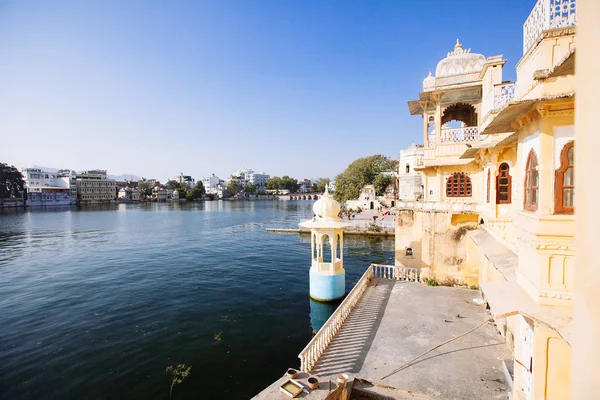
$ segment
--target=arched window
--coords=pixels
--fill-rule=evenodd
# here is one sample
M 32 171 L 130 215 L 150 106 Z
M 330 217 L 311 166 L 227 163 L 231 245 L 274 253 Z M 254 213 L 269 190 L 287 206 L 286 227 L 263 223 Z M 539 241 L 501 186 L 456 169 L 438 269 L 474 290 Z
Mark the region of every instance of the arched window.
M 511 187 L 512 181 L 509 170 L 509 167 L 507 163 L 502 163 L 499 168 L 499 173 L 496 179 L 496 204 L 511 204 Z
M 405 169 L 407 174 L 410 173 L 410 166 L 407 162 Z
M 488 169 L 487 180 L 487 203 L 490 203 L 490 194 L 491 176 L 491 169 Z
M 574 142 L 571 141 L 564 146 L 561 152 L 561 165 L 555 174 L 555 213 L 564 214 L 573 214 L 574 210 L 574 192 L 575 188 L 574 183 Z
M 530 150 L 527 160 L 525 174 L 524 197 L 524 209 L 530 211 L 535 211 L 538 209 L 539 191 L 539 174 L 537 170 L 538 162 L 534 151 Z
M 465 174 L 463 173 L 455 173 L 448 178 L 446 186 L 446 197 L 471 197 L 472 193 L 471 179 Z

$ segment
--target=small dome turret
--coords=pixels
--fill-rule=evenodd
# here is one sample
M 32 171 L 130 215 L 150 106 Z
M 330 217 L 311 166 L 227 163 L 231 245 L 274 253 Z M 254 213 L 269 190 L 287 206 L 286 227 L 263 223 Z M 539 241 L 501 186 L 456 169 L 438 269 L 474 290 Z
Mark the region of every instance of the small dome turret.
M 423 87 L 424 89 L 434 87 L 435 85 L 435 77 L 433 77 L 431 72 L 430 71 L 428 75 L 423 81 Z
M 323 196 L 313 204 L 313 212 L 317 215 L 317 219 L 334 221 L 338 221 L 342 220 L 338 216 L 341 209 L 340 203 L 336 201 L 333 197 L 329 192 L 329 185 L 326 186 Z

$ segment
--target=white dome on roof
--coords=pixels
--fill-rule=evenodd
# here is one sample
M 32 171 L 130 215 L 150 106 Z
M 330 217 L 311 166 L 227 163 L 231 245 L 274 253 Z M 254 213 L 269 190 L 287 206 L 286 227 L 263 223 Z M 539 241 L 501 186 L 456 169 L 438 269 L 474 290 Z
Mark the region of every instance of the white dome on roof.
M 443 59 L 437 64 L 436 73 L 436 78 L 473 73 L 481 71 L 486 60 L 485 55 L 474 53 L 470 53 L 470 49 L 464 50 L 458 40 L 454 47 L 454 51 L 448 53 L 447 57 Z

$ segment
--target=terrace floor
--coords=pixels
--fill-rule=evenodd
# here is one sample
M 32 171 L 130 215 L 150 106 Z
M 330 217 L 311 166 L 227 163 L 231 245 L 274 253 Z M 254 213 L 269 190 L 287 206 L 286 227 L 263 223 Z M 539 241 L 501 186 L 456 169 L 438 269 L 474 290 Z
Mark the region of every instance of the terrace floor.
M 479 291 L 446 287 L 430 287 L 418 283 L 397 281 L 374 278 L 370 283 L 361 300 L 348 318 L 311 373 L 319 376 L 323 389 L 303 394 L 299 397 L 322 398 L 327 394 L 328 381 L 335 382 L 337 373 L 347 373 L 351 378 L 357 377 L 372 383 L 374 391 L 380 389 L 387 393 L 384 398 L 404 399 L 411 394 L 419 394 L 429 398 L 452 399 L 506 399 L 510 390 L 505 380 L 501 359 L 512 359 L 503 338 L 490 322 L 473 332 L 433 351 L 387 378 L 383 377 L 412 359 L 437 345 L 460 335 L 479 325 L 489 317 L 489 313 L 472 300 L 481 298 Z M 266 389 L 256 398 L 284 398 L 284 394 Z

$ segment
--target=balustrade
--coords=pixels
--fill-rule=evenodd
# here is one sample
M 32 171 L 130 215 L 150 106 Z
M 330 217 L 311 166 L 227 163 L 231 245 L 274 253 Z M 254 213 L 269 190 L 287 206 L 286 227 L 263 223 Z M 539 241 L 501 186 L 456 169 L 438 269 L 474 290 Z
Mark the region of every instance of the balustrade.
M 372 265 L 373 273 L 373 277 L 395 280 L 407 281 L 420 282 L 420 268 L 412 268 L 401 266 L 394 266 L 374 264 Z
M 537 42 L 541 37 L 543 31 L 558 28 L 572 26 L 576 25 L 576 0 L 538 0 L 524 24 L 523 29 L 524 33 L 523 38 L 523 54 L 527 53 Z
M 339 306 L 305 348 L 299 355 L 301 363 L 301 370 L 305 372 L 310 372 L 341 327 L 350 313 L 363 295 L 373 274 L 373 269 L 369 267 L 354 287 Z
M 505 83 L 507 84 L 494 85 L 494 109 L 498 110 L 505 106 L 509 102 L 511 101 L 514 96 L 515 92 L 515 83 Z
M 312 370 L 358 302 L 367 288 L 370 281 L 373 277 L 384 279 L 419 282 L 420 280 L 420 269 L 401 266 L 393 266 L 376 264 L 372 264 L 366 271 L 354 287 L 335 311 L 299 355 L 301 364 L 300 371 L 309 372 Z
M 479 140 L 479 136 L 478 127 L 465 127 L 455 128 L 443 127 L 441 130 L 441 134 L 440 143 L 447 143 L 470 142 Z

